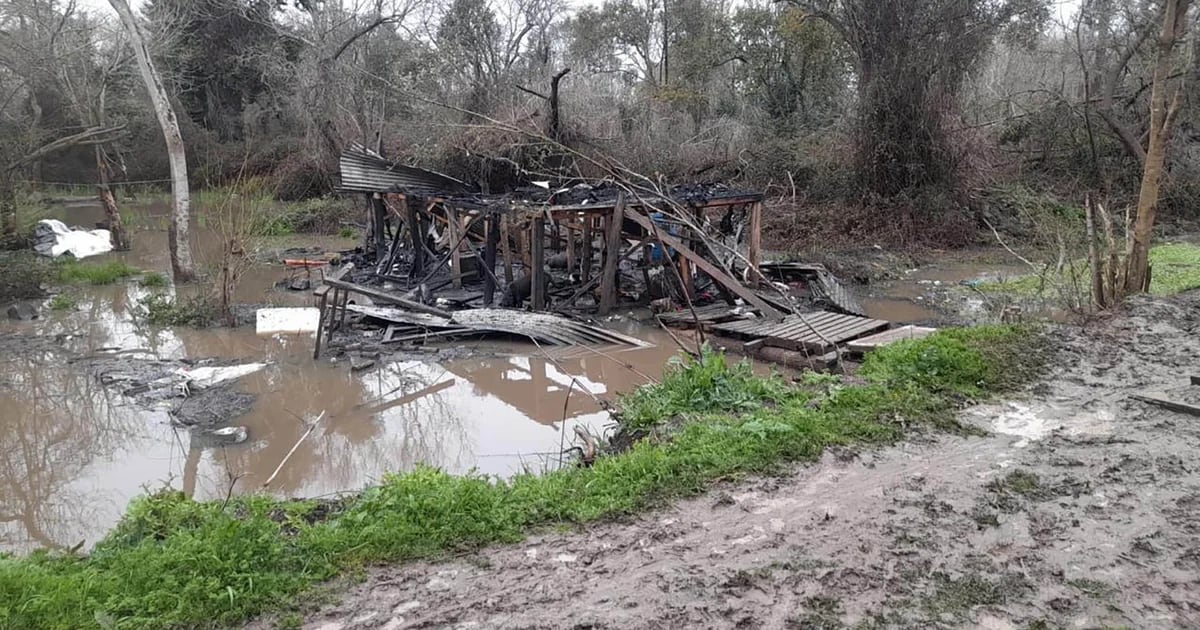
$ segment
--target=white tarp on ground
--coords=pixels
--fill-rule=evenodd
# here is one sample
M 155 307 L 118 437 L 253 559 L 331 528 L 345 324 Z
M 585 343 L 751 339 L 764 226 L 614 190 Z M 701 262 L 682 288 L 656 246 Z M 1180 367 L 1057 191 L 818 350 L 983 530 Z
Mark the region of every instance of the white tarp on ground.
M 239 378 L 256 372 L 266 367 L 267 363 L 248 363 L 248 364 L 224 366 L 203 366 L 191 368 L 179 368 L 175 373 L 186 378 L 193 387 L 206 388 L 228 380 Z
M 99 229 L 89 231 L 80 229 L 72 230 L 60 221 L 52 219 L 40 220 L 35 229 L 35 241 L 34 248 L 37 253 L 44 256 L 57 257 L 69 252 L 76 258 L 83 258 L 112 251 L 111 236 L 109 230 Z
M 283 333 L 309 333 L 317 331 L 320 319 L 320 309 L 308 307 L 294 307 L 292 308 L 265 308 L 256 310 L 256 332 L 260 335 Z

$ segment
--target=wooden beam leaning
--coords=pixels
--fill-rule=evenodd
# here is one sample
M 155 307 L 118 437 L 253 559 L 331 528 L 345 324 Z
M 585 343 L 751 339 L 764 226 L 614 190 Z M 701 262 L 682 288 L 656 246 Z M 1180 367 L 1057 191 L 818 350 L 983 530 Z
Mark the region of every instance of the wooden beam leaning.
M 717 282 L 759 310 L 765 319 L 779 319 L 782 314 L 748 288 L 707 260 L 697 254 L 677 239 L 659 229 L 655 223 L 648 217 L 632 211 L 625 211 L 624 216 L 637 223 L 647 230 L 654 234 L 666 245 L 674 249 L 687 258 L 697 267 L 707 273 Z
M 606 226 L 603 274 L 601 280 L 601 298 L 599 308 L 599 315 L 607 315 L 617 304 L 617 279 L 621 231 L 626 206 L 624 192 L 619 194 L 611 215 L 607 219 Z
M 448 311 L 416 302 L 382 291 L 372 288 L 341 280 L 326 279 L 325 282 L 335 287 L 364 295 L 373 299 L 398 305 L 413 311 L 435 315 L 449 319 L 453 317 L 452 313 Z

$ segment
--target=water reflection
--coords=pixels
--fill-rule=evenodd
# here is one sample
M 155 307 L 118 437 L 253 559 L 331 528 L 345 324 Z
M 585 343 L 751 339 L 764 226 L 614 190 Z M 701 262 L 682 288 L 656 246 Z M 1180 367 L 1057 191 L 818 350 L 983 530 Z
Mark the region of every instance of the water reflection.
M 574 422 L 602 430 L 608 417 L 584 390 L 609 400 L 644 381 L 624 364 L 657 377 L 673 346 L 626 352 L 619 357 L 555 355 L 552 360 L 531 346 L 511 344 L 499 350 L 528 353 L 522 356 L 484 356 L 437 364 L 412 362 L 387 365 L 360 375 L 345 365 L 311 361 L 311 337 L 290 335 L 261 338 L 251 328 L 160 329 L 147 326 L 134 313 L 147 291 L 132 283 L 82 290 L 78 310 L 25 324 L 3 324 L 28 339 L 37 335 L 41 352 L 9 352 L 0 386 L 0 547 L 11 550 L 93 543 L 117 521 L 131 498 L 165 483 L 199 499 L 221 499 L 231 490 L 241 494 L 266 491 L 279 496 L 319 496 L 360 489 L 391 471 L 404 471 L 423 463 L 458 473 L 474 470 L 495 476 L 542 470 L 556 461 L 562 444 L 571 444 Z M 102 386 L 87 366 L 87 356 L 111 354 L 117 348 L 133 358 L 210 358 L 269 362 L 268 368 L 242 378 L 236 387 L 258 397 L 252 410 L 230 422 L 248 427 L 250 439 L 242 445 L 221 447 L 172 427 L 165 411 L 145 408 Z M 266 490 L 261 486 L 320 414 L 325 417 L 295 451 Z M 281 277 L 283 270 L 267 269 L 263 274 Z

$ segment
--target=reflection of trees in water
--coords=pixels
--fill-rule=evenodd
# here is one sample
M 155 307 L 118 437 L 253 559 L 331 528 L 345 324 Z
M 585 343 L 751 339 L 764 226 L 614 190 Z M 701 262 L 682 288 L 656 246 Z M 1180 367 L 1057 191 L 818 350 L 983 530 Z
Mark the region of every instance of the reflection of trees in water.
M 237 491 L 249 492 L 266 480 L 306 430 L 306 424 L 325 411 L 326 415 L 314 433 L 301 443 L 272 483 L 270 491 L 286 495 L 319 494 L 356 488 L 376 480 L 383 472 L 408 470 L 421 461 L 456 470 L 472 459 L 470 440 L 462 419 L 455 414 L 447 393 L 440 390 L 421 396 L 441 369 L 431 372 L 424 366 L 388 366 L 360 378 L 344 368 L 309 362 L 274 366 L 257 378 L 263 387 L 255 411 L 238 421 L 251 427 L 251 440 L 245 446 L 228 448 L 224 455 L 213 451 L 213 462 L 224 472 L 201 480 L 203 496 L 224 495 L 230 475 L 246 475 Z
M 82 472 L 97 458 L 111 458 L 141 427 L 141 418 L 130 410 L 114 407 L 109 393 L 84 368 L 67 362 L 62 353 L 48 351 L 37 353 L 12 353 L 0 362 L 6 378 L 0 385 L 0 408 L 6 409 L 0 427 L 0 519 L 6 523 L 5 546 L 57 546 L 74 544 L 84 537 L 95 540 L 95 524 L 108 521 L 103 510 L 112 504 L 112 495 L 76 487 Z

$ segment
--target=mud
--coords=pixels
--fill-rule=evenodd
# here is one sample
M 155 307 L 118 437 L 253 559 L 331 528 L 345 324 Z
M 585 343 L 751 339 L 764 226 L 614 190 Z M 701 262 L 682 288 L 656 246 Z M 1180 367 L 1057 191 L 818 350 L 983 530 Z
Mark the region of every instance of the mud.
M 373 569 L 333 607 L 309 615 L 304 628 L 327 630 L 422 628 L 831 628 L 843 627 L 954 628 L 1108 627 L 1173 628 L 1200 627 L 1200 472 L 1195 455 L 1200 444 L 1198 419 L 1128 400 L 1130 394 L 1153 391 L 1196 397 L 1186 377 L 1200 372 L 1200 292 L 1172 299 L 1138 299 L 1125 312 L 1051 335 L 1059 347 L 1051 377 L 1020 399 L 968 409 L 963 419 L 989 432 L 977 437 L 926 436 L 880 451 L 830 453 L 817 465 L 797 468 L 791 476 L 735 483 L 640 518 L 566 533 L 541 533 L 518 545 L 494 548 L 450 561 Z M 272 627 L 267 620 L 249 627 Z

